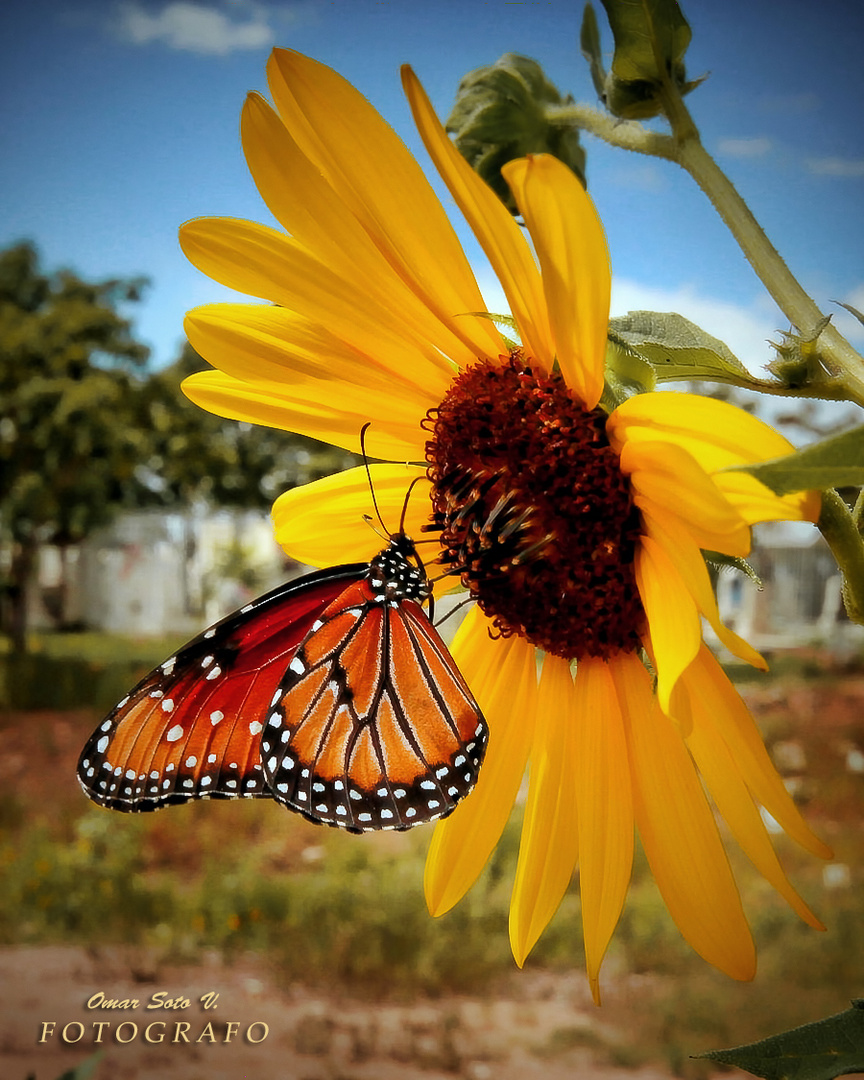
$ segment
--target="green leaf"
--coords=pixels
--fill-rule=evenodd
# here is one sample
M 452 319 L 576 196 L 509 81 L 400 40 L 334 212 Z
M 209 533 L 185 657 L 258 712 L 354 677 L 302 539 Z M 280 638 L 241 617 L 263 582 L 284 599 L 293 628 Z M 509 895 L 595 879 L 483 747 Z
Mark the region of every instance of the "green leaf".
M 679 314 L 636 311 L 609 320 L 609 336 L 612 341 L 626 346 L 652 365 L 659 381 L 702 379 L 739 385 L 753 385 L 754 379 L 726 345 Z
M 844 1074 L 864 1072 L 864 998 L 852 1002 L 853 1007 L 836 1015 L 751 1044 L 727 1050 L 713 1051 L 698 1056 L 745 1070 L 766 1080 L 830 1080 Z
M 654 390 L 656 383 L 656 375 L 652 364 L 637 350 L 631 347 L 618 336 L 610 332 L 608 336 L 605 360 L 607 378 L 613 377 L 622 387 L 631 391 L 644 392 Z
M 787 456 L 740 469 L 753 475 L 777 495 L 783 495 L 806 490 L 825 490 L 831 488 L 864 485 L 864 425 L 819 442 Z
M 684 59 L 691 37 L 690 27 L 683 16 L 676 0 L 602 0 L 614 38 L 615 48 L 610 72 L 606 79 L 604 92 L 601 96 L 612 114 L 627 119 L 641 119 L 658 115 L 663 111 L 660 90 L 671 81 L 685 94 L 699 83 L 687 83 Z

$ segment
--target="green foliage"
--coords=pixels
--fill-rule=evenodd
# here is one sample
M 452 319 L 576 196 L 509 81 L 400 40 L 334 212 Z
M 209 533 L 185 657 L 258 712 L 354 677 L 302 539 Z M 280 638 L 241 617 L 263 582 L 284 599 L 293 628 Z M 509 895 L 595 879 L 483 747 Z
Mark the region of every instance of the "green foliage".
M 23 243 L 0 254 L 0 461 L 0 489 L 3 493 L 0 524 L 7 537 L 20 544 L 75 542 L 109 518 L 111 509 L 133 477 L 142 449 L 143 433 L 131 423 L 132 370 L 145 362 L 148 351 L 132 337 L 131 321 L 120 313 L 120 307 L 139 298 L 144 283 L 140 280 L 87 283 L 66 270 L 47 277 L 40 271 L 36 251 Z M 108 367 L 109 360 L 121 365 Z
M 103 1056 L 100 1050 L 77 1065 L 63 1072 L 56 1080 L 89 1080 L 94 1074 Z M 30 1073 L 26 1080 L 37 1080 L 36 1073 Z
M 45 275 L 32 245 L 21 244 L 0 253 L 0 539 L 11 553 L 1 617 L 17 652 L 26 651 L 26 598 L 41 544 L 68 546 L 83 540 L 95 527 L 107 524 L 122 508 L 187 506 L 197 499 L 224 506 L 264 509 L 283 489 L 353 464 L 353 456 L 299 436 L 227 421 L 195 407 L 179 392 L 183 377 L 207 366 L 188 344 L 176 364 L 152 375 L 142 371 L 148 352 L 135 338 L 124 307 L 140 298 L 144 280 L 86 282 L 67 270 Z
M 137 424 L 149 432 L 148 451 L 140 466 L 149 483 L 146 501 L 158 505 L 187 505 L 195 499 L 204 499 L 219 506 L 267 509 L 278 494 L 289 488 L 354 464 L 355 456 L 300 435 L 223 419 L 192 404 L 180 391 L 180 384 L 189 375 L 209 367 L 187 342 L 177 362 L 155 373 L 139 388 Z
M 687 81 L 684 57 L 691 38 L 690 28 L 675 0 L 602 0 L 613 35 L 615 47 L 611 69 L 607 74 L 603 66 L 601 41 L 596 16 L 590 3 L 586 4 L 581 33 L 581 47 L 590 67 L 593 81 L 599 97 L 614 116 L 628 120 L 654 117 L 665 111 L 666 87 L 672 83 L 681 95 L 690 92 L 699 83 Z
M 147 661 L 106 656 L 89 660 L 81 657 L 48 655 L 34 650 L 24 653 L 17 651 L 0 656 L 0 709 L 71 709 L 90 706 L 107 712 L 149 670 L 172 651 L 169 647 Z
M 646 311 L 634 311 L 625 316 L 611 318 L 609 324 L 609 338 L 611 342 L 650 365 L 657 381 L 677 381 L 699 379 L 745 385 L 753 381 L 746 369 L 724 343 L 677 313 L 662 313 Z
M 548 152 L 562 160 L 585 182 L 585 153 L 575 124 L 561 117 L 562 106 L 572 103 L 572 97 L 562 97 L 535 60 L 508 52 L 493 64 L 472 71 L 460 81 L 455 104 L 445 125 L 460 152 L 498 195 L 514 215 L 519 212 L 500 170 L 508 161 L 530 154 Z
M 864 1072 L 864 1000 L 853 1000 L 851 1008 L 839 1014 L 748 1045 L 727 1050 L 711 1051 L 701 1056 L 724 1065 L 740 1068 L 767 1080 L 831 1080 L 840 1075 Z

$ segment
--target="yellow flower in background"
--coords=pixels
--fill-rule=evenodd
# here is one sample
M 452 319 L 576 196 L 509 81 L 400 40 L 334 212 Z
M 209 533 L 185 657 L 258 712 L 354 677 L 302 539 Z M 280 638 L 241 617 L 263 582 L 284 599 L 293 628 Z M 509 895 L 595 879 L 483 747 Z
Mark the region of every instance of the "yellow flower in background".
M 511 351 L 487 316 L 475 279 L 441 205 L 413 158 L 371 105 L 335 72 L 302 55 L 276 49 L 267 68 L 275 110 L 252 94 L 241 116 L 244 151 L 259 191 L 283 230 L 231 219 L 197 219 L 182 227 L 185 254 L 207 275 L 270 304 L 217 304 L 190 311 L 185 328 L 192 344 L 217 370 L 190 377 L 183 389 L 194 402 L 220 415 L 297 431 L 354 451 L 366 422 L 368 454 L 388 462 L 370 467 L 384 521 L 398 523 L 410 480 L 421 478 L 407 506 L 406 531 L 438 539 L 421 549 L 441 592 L 459 580 L 476 602 L 453 641 L 453 653 L 489 721 L 489 747 L 476 789 L 433 833 L 425 887 L 432 914 L 446 912 L 470 889 L 498 841 L 528 767 L 529 786 L 511 906 L 510 937 L 521 966 L 560 902 L 578 865 L 588 977 L 599 1001 L 599 969 L 625 900 L 637 830 L 664 900 L 684 936 L 704 958 L 737 979 L 753 977 L 756 953 L 706 790 L 734 836 L 762 873 L 808 924 L 821 925 L 787 881 L 774 852 L 759 807 L 815 855 L 831 854 L 806 826 L 769 760 L 755 724 L 702 638 L 703 616 L 733 655 L 762 668 L 762 657 L 721 623 L 701 550 L 746 556 L 752 524 L 770 519 L 815 520 L 819 499 L 811 493 L 777 497 L 748 474 L 728 469 L 786 454 L 792 446 L 766 424 L 726 403 L 687 394 L 648 393 L 632 397 L 608 415 L 601 408 L 611 275 L 605 237 L 592 203 L 568 167 L 545 154 L 512 162 L 503 169 L 532 241 L 452 146 L 411 70 L 403 82 L 424 144 L 502 284 L 522 344 Z M 314 566 L 366 560 L 381 546 L 363 518 L 372 511 L 365 473 L 359 468 L 289 491 L 273 506 L 277 538 L 290 556 Z

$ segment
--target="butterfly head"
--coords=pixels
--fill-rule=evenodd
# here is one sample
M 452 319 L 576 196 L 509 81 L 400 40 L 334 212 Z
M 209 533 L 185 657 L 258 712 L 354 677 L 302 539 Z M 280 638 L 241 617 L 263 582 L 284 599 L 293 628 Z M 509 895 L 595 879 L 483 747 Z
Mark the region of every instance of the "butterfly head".
M 388 546 L 371 560 L 367 577 L 368 583 L 376 601 L 396 605 L 409 598 L 422 604 L 430 595 L 431 587 L 412 540 L 402 532 L 391 536 Z

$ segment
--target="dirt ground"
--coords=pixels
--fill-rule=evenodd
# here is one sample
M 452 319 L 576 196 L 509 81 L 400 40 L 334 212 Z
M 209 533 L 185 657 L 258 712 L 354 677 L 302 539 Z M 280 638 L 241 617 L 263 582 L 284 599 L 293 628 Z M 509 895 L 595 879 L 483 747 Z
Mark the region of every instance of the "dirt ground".
M 629 1002 L 646 991 L 645 975 L 608 978 L 602 1011 L 592 1006 L 584 973 L 522 972 L 504 981 L 483 998 L 452 996 L 426 1000 L 374 1002 L 344 993 L 280 984 L 261 958 L 247 957 L 227 967 L 215 952 L 195 967 L 157 967 L 140 951 L 130 947 L 94 949 L 31 945 L 0 948 L 0 1080 L 59 1080 L 63 1072 L 102 1051 L 91 1080 L 527 1080 L 668 1080 L 672 1072 L 658 1067 L 627 1068 L 610 1063 L 609 1051 Z M 848 813 L 860 818 L 864 741 L 864 677 L 839 678 L 834 689 L 806 684 L 746 693 L 763 724 L 782 772 L 795 772 L 798 759 L 817 757 L 810 752 L 817 739 L 824 750 L 816 769 L 837 777 L 839 769 L 855 784 L 842 797 Z M 11 784 L 25 800 L 55 784 L 65 784 L 78 743 L 77 725 L 57 716 L 46 746 L 46 724 L 6 724 L 0 734 L 0 786 Z M 125 1009 L 88 1008 L 88 1001 L 99 992 L 112 999 L 138 1002 Z M 807 798 L 809 819 L 822 817 L 817 791 Z M 161 994 L 177 1007 L 148 1009 L 153 994 Z M 23 732 L 40 731 L 41 752 L 31 745 Z M 209 1010 L 199 999 L 218 993 Z M 836 801 L 829 813 L 845 815 Z M 103 1023 L 101 1044 L 93 1025 Z
M 526 976 L 512 989 L 484 1001 L 454 996 L 421 1002 L 376 1004 L 336 994 L 311 993 L 300 986 L 286 990 L 275 988 L 262 964 L 249 960 L 226 969 L 217 958 L 197 968 L 162 969 L 157 976 L 137 966 L 141 959 L 117 949 L 97 954 L 76 948 L 20 947 L 0 952 L 0 1075 L 6 1080 L 57 1080 L 64 1071 L 101 1049 L 103 1055 L 93 1080 L 464 1080 L 570 1080 L 577 1076 L 593 1080 L 666 1080 L 670 1073 L 651 1068 L 623 1069 L 598 1061 L 592 1046 L 615 1011 L 613 1000 L 606 1021 L 591 1003 L 582 973 Z M 116 999 L 136 999 L 140 1006 L 127 1010 L 88 1010 L 86 1002 L 101 989 Z M 146 1004 L 160 991 L 172 999 L 181 994 L 190 1000 L 190 1007 L 173 1011 L 146 1009 Z M 82 1041 L 71 1047 L 60 1041 L 64 1026 L 72 1039 L 82 1031 L 76 1024 L 84 1024 Z M 219 995 L 214 1007 L 206 1010 L 197 999 L 213 991 Z M 94 1045 L 94 1022 L 105 1022 L 101 1046 Z M 162 1043 L 146 1044 L 145 1028 L 152 1023 L 151 1038 L 165 1032 Z M 38 1044 L 46 1020 L 56 1025 L 44 1044 Z M 178 1020 L 190 1042 L 173 1042 Z M 239 1025 L 230 1043 L 224 1041 L 229 1020 Z M 216 1041 L 201 1037 L 210 1021 Z

